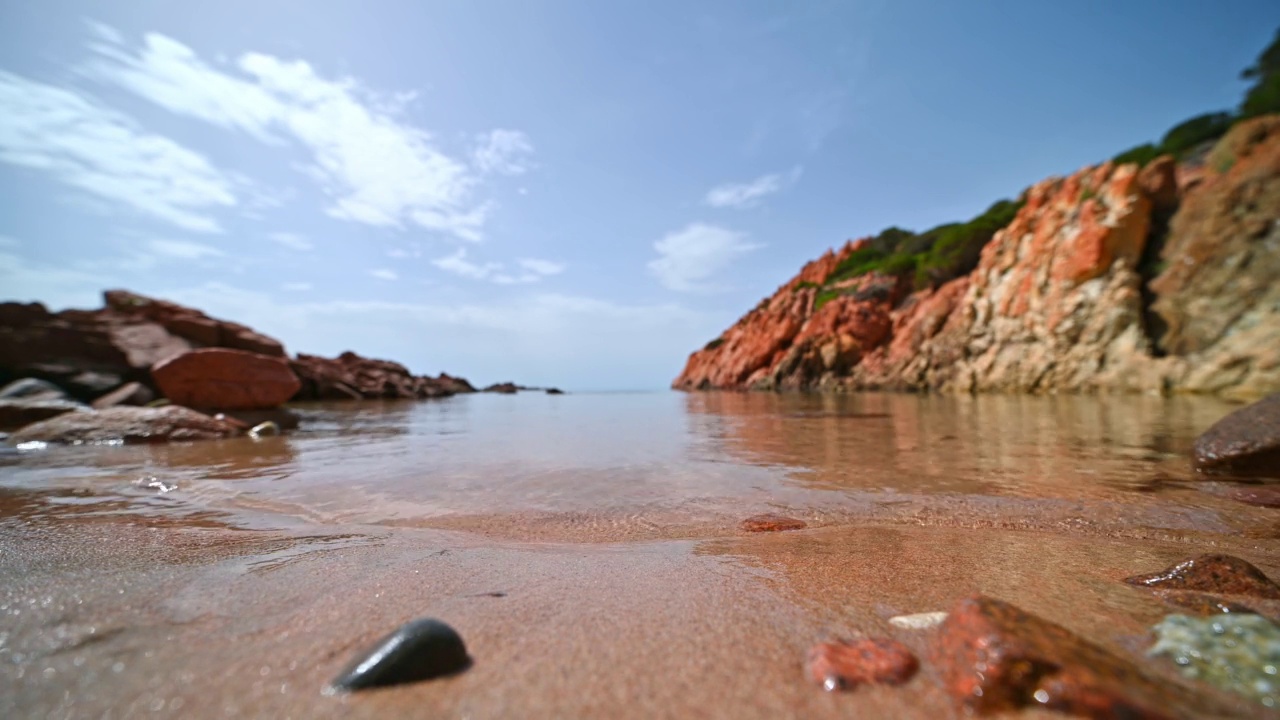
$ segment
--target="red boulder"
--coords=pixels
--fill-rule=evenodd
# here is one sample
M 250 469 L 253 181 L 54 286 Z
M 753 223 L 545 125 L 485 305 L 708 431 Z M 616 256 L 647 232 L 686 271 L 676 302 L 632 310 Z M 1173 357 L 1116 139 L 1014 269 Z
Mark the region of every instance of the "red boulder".
M 244 410 L 273 408 L 289 400 L 302 385 L 285 360 L 244 351 L 218 348 L 207 348 L 187 352 L 159 362 L 151 370 L 154 381 L 163 394 L 175 404 L 204 409 Z

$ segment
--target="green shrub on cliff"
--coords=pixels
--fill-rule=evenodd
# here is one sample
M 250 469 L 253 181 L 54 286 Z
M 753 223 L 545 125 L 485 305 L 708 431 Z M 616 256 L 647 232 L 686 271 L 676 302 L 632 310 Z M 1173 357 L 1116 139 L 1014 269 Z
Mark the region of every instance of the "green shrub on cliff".
M 1280 112 L 1280 30 L 1277 30 L 1275 38 L 1269 46 L 1264 49 L 1253 66 L 1245 69 L 1242 73 L 1242 79 L 1256 79 L 1254 86 L 1248 90 L 1240 108 L 1240 117 L 1249 118 L 1270 113 Z

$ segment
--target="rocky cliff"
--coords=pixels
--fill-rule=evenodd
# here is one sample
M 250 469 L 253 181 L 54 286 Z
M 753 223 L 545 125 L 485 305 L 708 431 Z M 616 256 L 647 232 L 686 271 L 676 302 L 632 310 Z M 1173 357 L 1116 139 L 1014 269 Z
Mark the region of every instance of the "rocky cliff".
M 922 291 L 906 276 L 873 271 L 848 279 L 833 274 L 872 238 L 850 243 L 817 259 L 703 349 L 693 353 L 672 387 L 683 389 L 866 389 L 1045 392 L 1068 391 L 1191 391 L 1246 398 L 1280 389 L 1280 116 L 1271 115 L 1239 123 L 1208 151 L 1181 165 L 1166 156 L 1145 165 L 1104 163 L 1061 178 L 1049 178 L 1028 189 L 1012 221 L 986 243 L 973 271 Z

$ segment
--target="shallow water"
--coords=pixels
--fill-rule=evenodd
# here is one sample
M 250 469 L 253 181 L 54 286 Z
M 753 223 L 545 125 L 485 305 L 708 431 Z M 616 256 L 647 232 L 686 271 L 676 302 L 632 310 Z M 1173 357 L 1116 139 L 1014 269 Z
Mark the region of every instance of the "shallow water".
M 994 593 L 1140 659 L 1143 635 L 1165 611 L 1157 600 L 1117 581 L 1205 551 L 1233 552 L 1273 573 L 1280 565 L 1276 511 L 1236 503 L 1222 494 L 1230 483 L 1198 477 L 1188 465 L 1191 442 L 1233 406 L 1205 398 L 710 394 L 538 394 L 461 396 L 440 401 L 302 406 L 303 429 L 283 437 L 150 446 L 53 448 L 0 455 L 0 600 L 0 716 L 129 716 L 138 711 L 171 716 L 379 716 L 415 708 L 448 717 L 840 716 L 961 717 L 927 671 L 903 689 L 874 688 L 833 700 L 809 686 L 798 666 L 807 644 L 831 634 L 898 633 L 886 621 L 895 614 L 935 611 L 972 592 Z M 443 617 L 461 629 L 478 664 L 460 678 L 353 698 L 329 698 L 318 691 L 360 645 L 421 614 Z M 766 511 L 803 519 L 808 529 L 751 536 L 738 529 L 741 519 Z

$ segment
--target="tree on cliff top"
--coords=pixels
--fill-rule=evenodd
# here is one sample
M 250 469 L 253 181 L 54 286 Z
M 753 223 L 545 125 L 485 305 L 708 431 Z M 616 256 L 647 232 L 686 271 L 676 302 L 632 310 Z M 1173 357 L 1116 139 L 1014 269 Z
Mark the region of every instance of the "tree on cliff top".
M 1260 55 L 1254 65 L 1242 71 L 1242 79 L 1256 79 L 1255 84 L 1248 91 L 1240 109 L 1240 116 L 1246 118 L 1274 112 L 1280 112 L 1280 28 L 1272 42 Z

